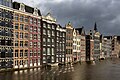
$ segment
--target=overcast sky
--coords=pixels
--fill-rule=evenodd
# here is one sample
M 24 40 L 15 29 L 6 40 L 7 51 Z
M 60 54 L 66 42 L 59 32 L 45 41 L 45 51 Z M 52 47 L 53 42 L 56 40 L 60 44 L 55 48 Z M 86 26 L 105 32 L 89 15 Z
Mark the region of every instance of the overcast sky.
M 30 6 L 39 8 L 40 9 L 42 14 L 45 15 L 49 12 L 51 12 L 53 16 L 54 17 L 56 18 L 58 23 L 59 23 L 63 26 L 70 21 L 71 21 L 74 27 L 79 27 L 84 26 L 86 30 L 87 31 L 91 29 L 93 29 L 94 23 L 97 22 L 99 32 L 106 35 L 120 35 L 120 0 L 13 0 L 15 1 L 22 2 Z

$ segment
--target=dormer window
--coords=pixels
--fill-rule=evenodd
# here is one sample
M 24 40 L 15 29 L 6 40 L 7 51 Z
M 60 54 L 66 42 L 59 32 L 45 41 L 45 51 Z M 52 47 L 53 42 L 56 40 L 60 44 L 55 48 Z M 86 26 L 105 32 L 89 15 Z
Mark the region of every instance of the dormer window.
M 36 8 L 34 8 L 34 13 L 33 14 L 38 16 L 38 9 Z
M 26 12 L 25 11 L 25 5 L 22 3 L 21 2 L 19 10 Z

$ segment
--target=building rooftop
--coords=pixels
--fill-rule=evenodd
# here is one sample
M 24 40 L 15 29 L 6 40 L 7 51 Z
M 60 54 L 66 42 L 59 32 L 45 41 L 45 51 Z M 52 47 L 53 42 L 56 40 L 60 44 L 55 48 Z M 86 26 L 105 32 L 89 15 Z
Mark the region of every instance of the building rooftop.
M 84 27 L 82 25 L 82 28 L 74 28 L 80 33 L 78 34 L 82 34 L 83 30 L 85 35 Z
M 25 6 L 25 12 L 27 12 L 33 14 L 34 12 L 34 8 L 24 4 Z M 13 8 L 19 10 L 20 6 L 21 3 L 17 2 L 13 2 Z M 41 13 L 39 9 L 38 10 L 38 15 L 41 16 Z M 22 2 L 22 4 L 23 4 L 23 3 Z
M 104 38 L 111 39 L 112 39 L 112 36 L 104 36 Z

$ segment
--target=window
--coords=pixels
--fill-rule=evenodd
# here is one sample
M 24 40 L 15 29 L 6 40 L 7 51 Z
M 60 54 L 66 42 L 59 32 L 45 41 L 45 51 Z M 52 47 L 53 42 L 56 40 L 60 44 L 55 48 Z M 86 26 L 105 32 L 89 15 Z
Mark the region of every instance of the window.
M 20 33 L 20 37 L 22 40 L 23 36 L 23 33 Z
M 54 56 L 52 56 L 52 62 L 54 62 Z
M 40 42 L 38 42 L 38 48 L 40 48 Z
M 19 16 L 17 15 L 19 14 L 15 14 L 15 21 L 18 21 Z
M 40 33 L 40 28 L 38 28 L 38 33 Z
M 30 42 L 30 47 L 32 47 L 32 42 Z
M 40 28 L 41 25 L 41 21 L 39 19 L 38 21 L 38 25 Z
M 25 25 L 25 30 L 28 31 L 28 25 Z
M 20 47 L 23 47 L 23 41 L 20 41 Z
M 27 40 L 28 36 L 28 33 L 25 33 L 25 37 Z
M 28 41 L 25 41 L 25 46 L 28 47 Z
M 28 20 L 28 17 L 25 17 L 25 21 L 27 24 Z
M 2 16 L 2 9 L 0 9 L 0 16 Z M 1 4 L 1 3 L 0 2 L 0 4 Z
M 46 24 L 44 23 L 43 22 L 43 27 L 46 28 Z
M 65 51 L 65 47 L 63 43 L 63 51 Z
M 50 30 L 48 30 L 47 33 L 50 37 Z
M 18 47 L 18 41 L 15 41 L 15 47 Z
M 23 57 L 23 50 L 20 50 L 20 57 Z
M 19 60 L 15 61 L 15 65 L 18 66 L 18 61 Z
M 43 29 L 43 34 L 46 35 L 46 31 L 47 30 Z
M 50 24 L 48 24 L 48 28 L 50 29 Z
M 52 39 L 52 42 L 54 42 L 54 39 Z
M 54 48 L 52 48 L 52 55 L 54 55 Z
M 47 57 L 43 57 L 44 61 L 46 58 Z
M 57 36 L 57 41 L 59 41 L 59 38 Z
M 47 49 L 43 48 L 43 55 L 46 55 L 46 50 Z
M 46 38 L 43 38 L 43 46 L 46 46 Z
M 57 36 L 59 36 L 59 32 L 57 32 Z
M 32 40 L 32 34 L 30 34 L 30 40 Z
M 15 37 L 18 38 L 19 34 L 18 32 L 15 32 Z
M 32 60 L 30 60 L 30 64 L 32 64 Z
M 37 24 L 37 19 L 34 19 L 34 24 Z
M 32 32 L 33 26 L 30 26 L 30 32 Z
M 52 36 L 54 36 L 55 35 L 53 30 L 52 32 Z
M 38 56 L 40 56 L 40 50 L 38 50 Z
M 15 23 L 15 29 L 18 29 L 18 23 Z
M 37 38 L 37 34 L 33 34 L 35 35 L 33 36 L 36 41 Z
M 15 57 L 18 57 L 18 50 L 15 50 Z
M 37 42 L 34 42 L 34 46 L 36 49 L 37 45 Z
M 25 52 L 24 56 L 27 57 L 28 55 L 28 50 L 25 50 Z
M 60 43 L 57 43 L 57 47 L 59 44 Z
M 41 36 L 41 35 L 38 34 L 38 40 L 40 40 Z
M 50 39 L 48 37 L 47 42 L 50 42 Z
M 33 56 L 33 53 L 31 49 L 30 52 L 30 56 Z
M 65 33 L 63 33 L 63 37 L 65 37 Z
M 50 48 L 47 48 L 47 55 L 50 55 Z
M 58 62 L 58 58 L 56 58 L 56 62 Z
M 34 32 L 37 32 L 37 27 L 34 27 Z
M 20 60 L 20 65 L 23 65 L 23 60 Z
M 52 25 L 52 29 L 55 29 L 55 27 L 56 26 Z
M 24 25 L 22 24 L 20 24 L 20 30 L 23 30 Z
M 23 22 L 24 20 L 24 16 L 21 15 L 20 18 L 20 22 Z
M 34 56 L 37 56 L 37 52 L 38 51 L 34 50 Z
M 20 10 L 24 11 L 25 9 L 25 5 L 21 3 L 20 6 Z
M 33 24 L 33 20 L 34 19 L 30 18 L 30 24 Z
M 43 42 L 46 42 L 46 40 L 47 39 L 43 38 Z
M 25 64 L 27 65 L 28 64 L 28 60 L 25 60 Z
M 46 63 L 46 61 L 43 61 L 43 63 Z

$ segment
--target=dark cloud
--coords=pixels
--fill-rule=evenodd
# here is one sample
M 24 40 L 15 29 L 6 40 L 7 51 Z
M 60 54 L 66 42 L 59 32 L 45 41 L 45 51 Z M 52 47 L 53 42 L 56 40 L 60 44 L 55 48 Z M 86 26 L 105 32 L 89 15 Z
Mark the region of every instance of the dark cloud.
M 57 3 L 47 3 L 43 5 L 46 7 L 46 10 L 44 10 L 43 14 L 47 13 L 48 11 L 52 11 L 51 12 L 57 19 L 59 23 L 63 26 L 69 21 L 71 21 L 73 23 L 74 27 L 78 27 L 85 26 L 85 28 L 88 32 L 89 29 L 93 29 L 94 24 L 95 20 L 97 22 L 99 31 L 103 34 L 110 34 L 108 35 L 116 34 L 120 35 L 119 31 L 120 29 L 120 9 L 119 11 L 120 5 L 120 1 L 118 0 L 78 0 L 68 1 L 66 0 L 66 1 L 59 3 L 55 4 Z M 43 3 L 38 4 L 40 5 Z
M 93 28 L 95 21 L 97 22 L 98 26 L 98 30 L 103 34 L 108 35 L 106 34 L 110 35 L 115 34 L 120 35 L 120 31 L 119 33 L 120 27 L 120 9 L 119 11 L 120 5 L 120 0 L 66 0 L 59 2 L 55 2 L 58 0 L 52 0 L 48 2 L 45 0 L 43 3 L 43 0 L 39 0 L 41 1 L 36 2 L 36 4 L 40 9 L 43 15 L 47 14 L 47 12 L 51 12 L 53 16 L 57 19 L 58 23 L 60 23 L 63 27 L 67 22 L 71 21 L 72 22 L 74 27 L 78 27 L 85 26 L 85 28 L 87 31 L 91 29 L 93 29 Z

